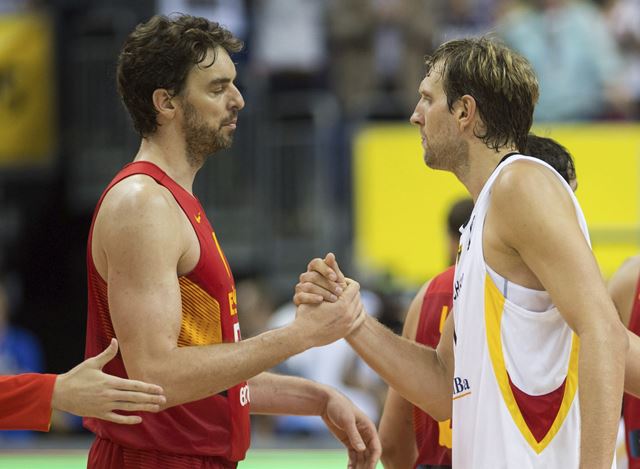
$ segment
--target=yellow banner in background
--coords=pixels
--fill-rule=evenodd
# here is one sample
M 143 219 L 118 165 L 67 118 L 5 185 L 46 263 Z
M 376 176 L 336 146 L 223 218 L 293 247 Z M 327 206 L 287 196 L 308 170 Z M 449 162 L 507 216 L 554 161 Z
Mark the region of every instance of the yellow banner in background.
M 54 152 L 54 119 L 53 100 L 55 81 L 53 65 L 54 55 L 52 26 L 50 19 L 43 15 L 29 14 L 16 14 L 14 15 L 0 15 L 0 167 L 25 167 L 47 163 Z
M 450 206 L 460 198 L 467 196 L 466 188 L 450 173 L 428 169 L 424 164 L 418 131 L 407 124 L 386 124 L 364 128 L 356 138 L 354 157 L 355 235 L 356 259 L 363 270 L 389 273 L 406 286 L 416 287 L 444 269 L 447 263 L 446 215 Z M 640 252 L 640 125 L 618 124 L 541 125 L 534 130 L 540 135 L 554 138 L 566 147 L 575 158 L 579 188 L 576 194 L 582 206 L 588 223 L 596 257 L 605 276 L 609 277 L 625 258 Z

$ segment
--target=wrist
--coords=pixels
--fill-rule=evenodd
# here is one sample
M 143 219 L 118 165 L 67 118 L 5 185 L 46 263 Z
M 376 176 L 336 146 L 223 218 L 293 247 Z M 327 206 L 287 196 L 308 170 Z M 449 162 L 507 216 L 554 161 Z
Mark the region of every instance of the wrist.
M 298 320 L 295 320 L 282 329 L 285 335 L 285 339 L 292 350 L 294 355 L 305 351 L 315 346 L 312 336 L 309 329 L 300 324 Z
M 369 321 L 376 320 L 369 316 L 365 311 L 364 313 L 365 317 L 345 338 L 350 344 L 358 342 L 365 333 L 365 330 L 368 326 Z
M 336 391 L 335 389 L 327 385 L 317 383 L 318 389 L 316 399 L 318 403 L 318 408 L 319 410 L 317 415 L 324 417 L 326 416 L 329 402 L 332 396 Z
M 54 383 L 52 395 L 51 400 L 51 405 L 52 409 L 63 410 L 63 405 L 62 401 L 64 396 L 64 388 L 65 374 L 61 374 L 56 376 Z

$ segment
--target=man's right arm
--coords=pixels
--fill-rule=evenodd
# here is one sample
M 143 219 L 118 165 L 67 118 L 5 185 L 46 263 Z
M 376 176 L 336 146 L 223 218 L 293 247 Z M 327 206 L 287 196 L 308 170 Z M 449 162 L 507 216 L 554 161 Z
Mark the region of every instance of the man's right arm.
M 374 370 L 393 388 L 404 398 L 419 407 L 439 422 L 451 418 L 451 391 L 454 367 L 453 352 L 453 315 L 449 315 L 446 321 L 437 351 L 397 335 L 373 318 L 368 316 L 363 325 L 348 336 L 347 340 L 353 348 L 365 361 Z
M 129 377 L 160 385 L 164 389 L 168 407 L 200 399 L 220 392 L 274 366 L 281 361 L 310 347 L 332 342 L 346 334 L 354 324 L 355 311 L 359 306 L 356 295 L 358 283 L 350 284 L 338 303 L 299 308 L 296 320 L 288 326 L 240 342 L 200 346 L 177 347 L 177 343 L 181 322 L 181 298 L 177 272 L 177 266 L 184 251 L 181 239 L 181 216 L 161 190 L 152 186 L 104 201 L 101 209 L 102 221 L 100 226 L 98 251 L 106 259 L 110 314 Z M 309 327 L 308 320 L 321 327 Z
M 393 388 L 403 397 L 439 421 L 443 421 L 451 418 L 451 393 L 454 369 L 453 340 L 454 325 L 452 313 L 445 322 L 437 351 L 397 335 L 368 315 L 363 324 L 345 338 L 364 361 L 373 369 Z M 332 285 L 333 278 L 337 273 L 338 283 L 342 283 L 343 276 L 332 253 L 326 259 L 315 258 L 310 262 L 306 272 L 300 276 L 293 302 L 298 305 L 332 302 L 328 285 Z

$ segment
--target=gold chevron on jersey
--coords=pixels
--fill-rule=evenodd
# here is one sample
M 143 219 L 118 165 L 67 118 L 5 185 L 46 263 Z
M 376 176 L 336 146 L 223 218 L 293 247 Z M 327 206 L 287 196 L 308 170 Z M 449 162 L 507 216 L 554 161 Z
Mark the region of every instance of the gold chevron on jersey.
M 539 454 L 548 446 L 560 429 L 568 414 L 575 397 L 578 386 L 578 370 L 579 340 L 578 336 L 572 333 L 571 347 L 566 378 L 560 387 L 542 396 L 533 396 L 518 388 L 511 380 L 505 362 L 505 352 L 502 339 L 502 321 L 504 313 L 505 298 L 492 280 L 491 276 L 487 273 L 485 281 L 485 312 L 486 338 L 494 373 L 504 402 L 515 424 L 524 438 L 535 452 Z M 540 414 L 547 418 L 540 419 Z

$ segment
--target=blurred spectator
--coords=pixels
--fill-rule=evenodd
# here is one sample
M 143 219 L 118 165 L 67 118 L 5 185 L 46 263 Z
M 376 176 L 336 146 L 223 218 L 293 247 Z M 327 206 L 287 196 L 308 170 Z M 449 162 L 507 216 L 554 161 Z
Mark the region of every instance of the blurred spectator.
M 14 13 L 27 11 L 34 10 L 41 6 L 42 1 L 34 0 L 0 0 L 0 14 Z
M 332 0 L 329 4 L 328 28 L 330 43 L 331 77 L 332 85 L 347 115 L 365 115 L 373 113 L 394 114 L 405 118 L 414 107 L 417 97 L 417 86 L 424 72 L 424 55 L 432 50 L 435 30 L 438 20 L 438 0 Z
M 255 72 L 259 75 L 267 78 L 270 89 L 280 91 L 296 89 L 312 89 L 324 86 L 327 56 L 325 24 L 326 0 L 254 0 L 252 4 L 253 32 L 251 59 Z
M 538 76 L 540 87 L 540 98 L 535 110 L 535 118 L 540 121 L 588 120 L 609 115 L 612 108 L 618 104 L 620 93 L 619 77 L 622 70 L 621 58 L 615 42 L 606 24 L 603 13 L 592 4 L 582 0 L 516 0 L 497 24 L 497 31 L 509 45 L 524 55 L 532 64 Z
M 640 0 L 609 0 L 606 5 L 608 22 L 611 30 L 618 43 L 623 57 L 624 71 L 620 75 L 626 91 L 630 99 L 629 104 L 628 113 L 636 119 L 640 118 Z
M 451 40 L 464 37 L 480 35 L 491 29 L 495 23 L 498 7 L 501 0 L 450 0 L 442 6 L 440 34 L 436 41 L 437 44 Z
M 375 422 L 379 416 L 382 400 L 374 393 L 381 382 L 379 377 L 361 360 L 344 339 L 325 346 L 313 348 L 290 358 L 281 364 L 277 370 L 287 374 L 299 376 L 332 386 L 344 394 L 367 415 Z M 297 416 L 277 416 L 276 421 L 276 431 L 289 434 L 315 434 L 327 432 L 326 427 L 319 417 Z M 281 327 L 292 321 L 295 316 L 296 306 L 290 302 L 280 307 L 274 314 L 267 325 L 269 329 Z M 376 317 L 381 314 L 382 302 L 376 294 L 363 289 L 361 295 L 363 304 L 368 314 Z
M 156 9 L 158 13 L 168 15 L 172 13 L 185 13 L 190 15 L 204 17 L 217 22 L 224 26 L 229 30 L 237 37 L 244 40 L 246 39 L 248 28 L 245 4 L 243 0 L 157 0 Z
M 10 318 L 11 304 L 9 291 L 4 283 L 0 281 L 0 375 L 5 375 L 35 372 L 39 373 L 43 372 L 43 359 L 41 347 L 36 337 L 28 331 L 10 324 Z M 21 446 L 33 438 L 35 433 L 27 431 L 0 431 L 0 446 Z

